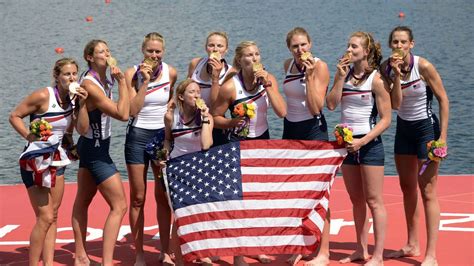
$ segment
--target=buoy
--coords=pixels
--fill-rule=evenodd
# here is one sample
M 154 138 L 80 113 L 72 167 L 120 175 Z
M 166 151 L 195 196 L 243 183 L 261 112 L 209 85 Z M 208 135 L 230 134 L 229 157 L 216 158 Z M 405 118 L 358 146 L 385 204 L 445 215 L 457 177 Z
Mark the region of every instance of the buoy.
M 111 0 L 105 0 L 106 5 L 107 4 L 111 3 Z
M 398 18 L 399 17 L 400 18 L 404 18 L 405 16 L 404 12 L 399 12 Z
M 84 19 L 88 22 L 92 22 L 93 21 L 93 17 L 92 16 L 88 16 Z
M 61 47 L 57 47 L 56 46 L 55 51 L 57 54 L 62 54 L 64 51 L 65 50 Z

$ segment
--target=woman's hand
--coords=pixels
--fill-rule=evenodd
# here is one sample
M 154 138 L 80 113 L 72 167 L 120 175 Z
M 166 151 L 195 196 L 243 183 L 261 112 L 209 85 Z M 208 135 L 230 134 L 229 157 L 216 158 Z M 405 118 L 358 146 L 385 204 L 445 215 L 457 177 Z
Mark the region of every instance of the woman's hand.
M 404 62 L 402 58 L 396 55 L 391 55 L 390 58 L 390 66 L 391 66 L 394 73 L 396 77 L 399 76 L 397 77 L 401 76 L 401 67 Z
M 268 84 L 270 81 L 269 77 L 269 73 L 266 70 L 262 69 L 263 70 L 259 70 L 255 72 L 254 73 L 254 83 L 257 83 L 259 81 L 263 84 Z
M 76 97 L 78 97 L 79 104 L 80 108 L 82 105 L 83 107 L 88 96 L 88 92 L 83 88 L 82 87 L 78 87 L 76 90 Z
M 150 81 L 151 77 L 151 74 L 153 71 L 151 66 L 147 64 L 141 63 L 139 66 L 139 74 L 140 72 L 142 79 L 143 77 L 143 81 L 146 82 Z
M 200 108 L 201 114 L 201 116 L 202 120 L 206 119 L 210 116 L 209 112 L 209 108 L 206 106 L 204 106 L 201 110 Z
M 337 67 L 336 76 L 339 78 L 344 78 L 347 76 L 350 66 L 350 58 L 342 58 L 341 60 L 340 58 L 338 65 L 337 63 Z
M 346 144 L 346 147 L 349 153 L 354 153 L 358 151 L 361 147 L 365 145 L 365 143 L 363 143 L 362 139 L 358 139 L 354 138 L 352 142 Z
M 302 61 L 302 63 L 305 68 L 305 72 L 307 76 L 311 76 L 317 72 L 315 72 L 316 66 L 316 62 L 313 57 L 311 57 L 306 60 Z
M 30 143 L 36 141 L 38 141 L 40 138 L 36 135 L 32 133 L 28 133 L 28 134 L 25 139 Z
M 111 71 L 111 76 L 117 80 L 120 81 L 120 80 L 124 80 L 125 78 L 124 74 L 122 72 L 119 67 L 115 66 L 112 66 L 110 67 Z
M 219 77 L 221 72 L 223 68 L 223 63 L 219 60 L 215 58 L 211 57 L 213 58 L 209 58 L 207 63 L 212 67 L 212 71 L 211 73 L 212 77 L 211 78 L 215 80 L 219 80 Z

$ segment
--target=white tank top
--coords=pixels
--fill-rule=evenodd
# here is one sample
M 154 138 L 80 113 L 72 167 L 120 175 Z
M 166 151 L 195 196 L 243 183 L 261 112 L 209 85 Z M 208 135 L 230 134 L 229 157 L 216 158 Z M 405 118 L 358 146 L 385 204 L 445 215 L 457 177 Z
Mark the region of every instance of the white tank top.
M 143 106 L 139 113 L 134 117 L 130 117 L 129 121 L 129 125 L 140 128 L 147 129 L 159 129 L 164 127 L 164 116 L 167 110 L 167 104 L 169 99 L 171 86 L 170 88 L 169 66 L 163 62 L 162 65 L 162 73 L 160 79 L 149 83 L 144 101 Z M 136 83 L 136 88 L 139 88 L 143 82 L 141 77 L 138 73 L 138 77 Z M 135 70 L 137 70 L 139 66 L 135 66 Z
M 343 88 L 341 103 L 341 122 L 346 123 L 353 128 L 353 135 L 360 135 L 367 134 L 374 126 L 376 122 L 376 118 L 378 113 L 374 96 L 372 92 L 372 82 L 377 72 L 375 69 L 360 87 L 354 86 L 350 81 L 346 81 Z
M 94 111 L 88 112 L 89 118 L 89 128 L 87 134 L 84 136 L 89 139 L 100 140 L 108 139 L 111 135 L 111 117 L 106 114 L 102 113 L 97 107 Z M 93 77 L 87 75 L 82 78 L 81 84 L 83 80 L 89 80 L 96 84 L 108 98 L 112 99 L 112 86 L 109 86 L 109 89 L 106 91 L 100 82 L 99 82 Z M 100 146 L 99 142 L 96 142 L 96 146 L 98 145 Z
M 269 105 L 268 95 L 263 85 L 260 85 L 257 90 L 253 94 L 246 91 L 241 80 L 240 75 L 234 75 L 233 80 L 236 92 L 236 99 L 229 107 L 230 112 L 233 113 L 234 106 L 242 102 L 249 103 L 247 104 L 254 103 L 255 105 L 255 117 L 252 119 L 250 119 L 249 128 L 249 133 L 247 137 L 251 138 L 255 138 L 260 136 L 268 130 L 267 113 Z
M 412 56 L 413 66 L 410 73 L 409 80 L 401 80 L 402 97 L 402 101 L 400 106 L 398 110 L 398 116 L 404 120 L 411 121 L 426 119 L 432 117 L 432 107 L 433 93 L 431 89 L 421 78 L 419 71 L 419 56 Z
M 179 107 L 176 107 L 173 114 L 172 134 L 174 143 L 173 148 L 170 154 L 171 158 L 194 152 L 201 151 L 201 125 L 196 125 L 196 118 L 189 124 L 185 126 L 184 122 L 179 113 Z
M 202 80 L 200 76 L 202 72 L 203 71 L 207 71 L 207 66 L 208 58 L 201 58 L 196 66 L 191 78 L 193 80 L 198 84 L 201 90 L 201 98 L 205 101 L 206 105 L 210 106 L 210 100 L 211 86 L 212 82 L 211 80 L 207 81 Z M 219 78 L 219 85 L 223 85 L 222 84 L 226 76 L 230 70 L 232 66 L 227 64 L 224 60 L 224 66 L 222 70 L 221 71 Z
M 283 85 L 283 90 L 286 97 L 287 103 L 287 113 L 286 118 L 288 121 L 295 122 L 303 121 L 314 118 L 310 111 L 307 105 L 306 98 L 306 90 L 305 73 L 296 73 L 298 74 L 291 73 L 292 68 L 295 67 L 295 63 L 293 58 L 286 73 L 285 79 Z M 315 57 L 315 62 L 319 61 L 319 58 Z
M 72 122 L 73 107 L 72 102 L 65 110 L 61 107 L 55 94 L 55 89 L 51 87 L 47 87 L 49 95 L 48 110 L 41 114 L 30 114 L 30 122 L 36 119 L 43 119 L 47 121 L 52 127 L 52 134 L 58 136 L 59 142 L 60 144 L 63 137 L 65 132 Z M 71 163 L 61 145 L 59 145 L 58 149 L 60 153 L 61 161 L 55 160 L 53 164 L 55 166 L 63 166 Z

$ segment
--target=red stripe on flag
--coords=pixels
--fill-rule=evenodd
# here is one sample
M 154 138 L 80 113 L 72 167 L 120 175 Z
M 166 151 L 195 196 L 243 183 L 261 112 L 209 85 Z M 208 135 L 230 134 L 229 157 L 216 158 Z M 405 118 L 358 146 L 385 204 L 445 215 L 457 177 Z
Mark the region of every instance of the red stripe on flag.
M 264 158 L 265 159 L 251 158 L 241 158 L 241 166 L 244 167 L 291 167 L 309 166 L 320 165 L 337 165 L 340 160 L 339 157 L 332 157 L 330 158 L 324 158 L 302 159 L 282 159 L 284 158 L 276 159 L 271 159 L 271 160 Z
M 242 183 L 255 182 L 265 183 L 284 182 L 300 182 L 315 181 L 328 182 L 332 180 L 332 174 L 301 174 L 297 175 L 293 174 L 281 175 L 254 175 L 246 174 L 242 176 Z
M 295 246 L 291 245 L 264 247 L 245 247 L 227 248 L 223 248 L 206 250 L 202 250 L 194 252 L 189 253 L 183 256 L 186 261 L 192 261 L 200 258 L 209 257 L 212 255 L 221 256 L 228 256 L 229 254 L 240 255 L 249 255 L 272 254 L 301 254 L 305 255 L 310 254 L 317 248 L 317 242 L 316 244 L 305 246 Z
M 290 191 L 272 192 L 265 191 L 261 192 L 244 192 L 243 195 L 246 201 L 247 200 L 251 200 L 268 199 L 272 200 L 277 199 L 319 199 L 324 192 L 325 191 L 316 192 L 318 191 Z
M 344 145 L 340 145 L 335 141 L 325 142 L 327 141 L 321 141 L 299 140 L 254 140 L 252 141 L 241 141 L 240 144 L 241 150 L 256 149 L 280 149 L 303 150 L 312 150 L 316 149 L 323 150 L 327 150 L 344 148 Z

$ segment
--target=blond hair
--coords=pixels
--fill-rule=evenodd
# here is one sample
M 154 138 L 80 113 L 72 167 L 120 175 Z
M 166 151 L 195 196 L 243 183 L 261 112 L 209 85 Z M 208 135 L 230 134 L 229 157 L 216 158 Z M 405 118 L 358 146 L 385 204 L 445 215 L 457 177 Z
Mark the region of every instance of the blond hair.
M 183 95 L 185 93 L 186 89 L 190 84 L 195 83 L 196 83 L 193 79 L 189 78 L 187 78 L 179 83 L 176 89 L 175 98 L 176 104 L 179 106 L 180 110 L 183 110 L 183 101 L 179 99 L 179 95 Z
M 256 42 L 252 41 L 242 41 L 242 42 L 238 44 L 235 50 L 235 55 L 233 61 L 233 66 L 238 70 L 242 69 L 241 68 L 240 62 L 239 62 L 243 55 L 243 49 L 244 49 L 251 46 L 257 46 Z
M 226 48 L 228 48 L 228 36 L 226 32 L 219 31 L 216 31 L 209 33 L 206 39 L 206 47 L 208 43 L 210 37 L 215 35 L 220 36 L 224 38 L 226 43 Z
M 304 28 L 300 27 L 295 27 L 287 33 L 286 42 L 288 48 L 290 48 L 290 46 L 291 40 L 294 35 L 302 35 L 306 37 L 309 43 L 311 43 L 311 39 L 308 33 Z
M 149 33 L 145 36 L 143 41 L 142 44 L 142 49 L 145 49 L 145 46 L 147 42 L 152 40 L 156 40 L 161 42 L 163 46 L 163 49 L 165 49 L 165 42 L 164 38 L 160 33 L 156 32 L 152 32 L 150 33 Z
M 361 38 L 362 47 L 369 50 L 369 55 L 368 53 L 367 60 L 369 65 L 369 69 L 366 70 L 366 72 L 371 72 L 375 69 L 378 69 L 382 60 L 382 52 L 380 43 L 375 41 L 371 33 L 361 31 L 357 31 L 357 32 L 352 33 L 350 37 L 357 37 Z

